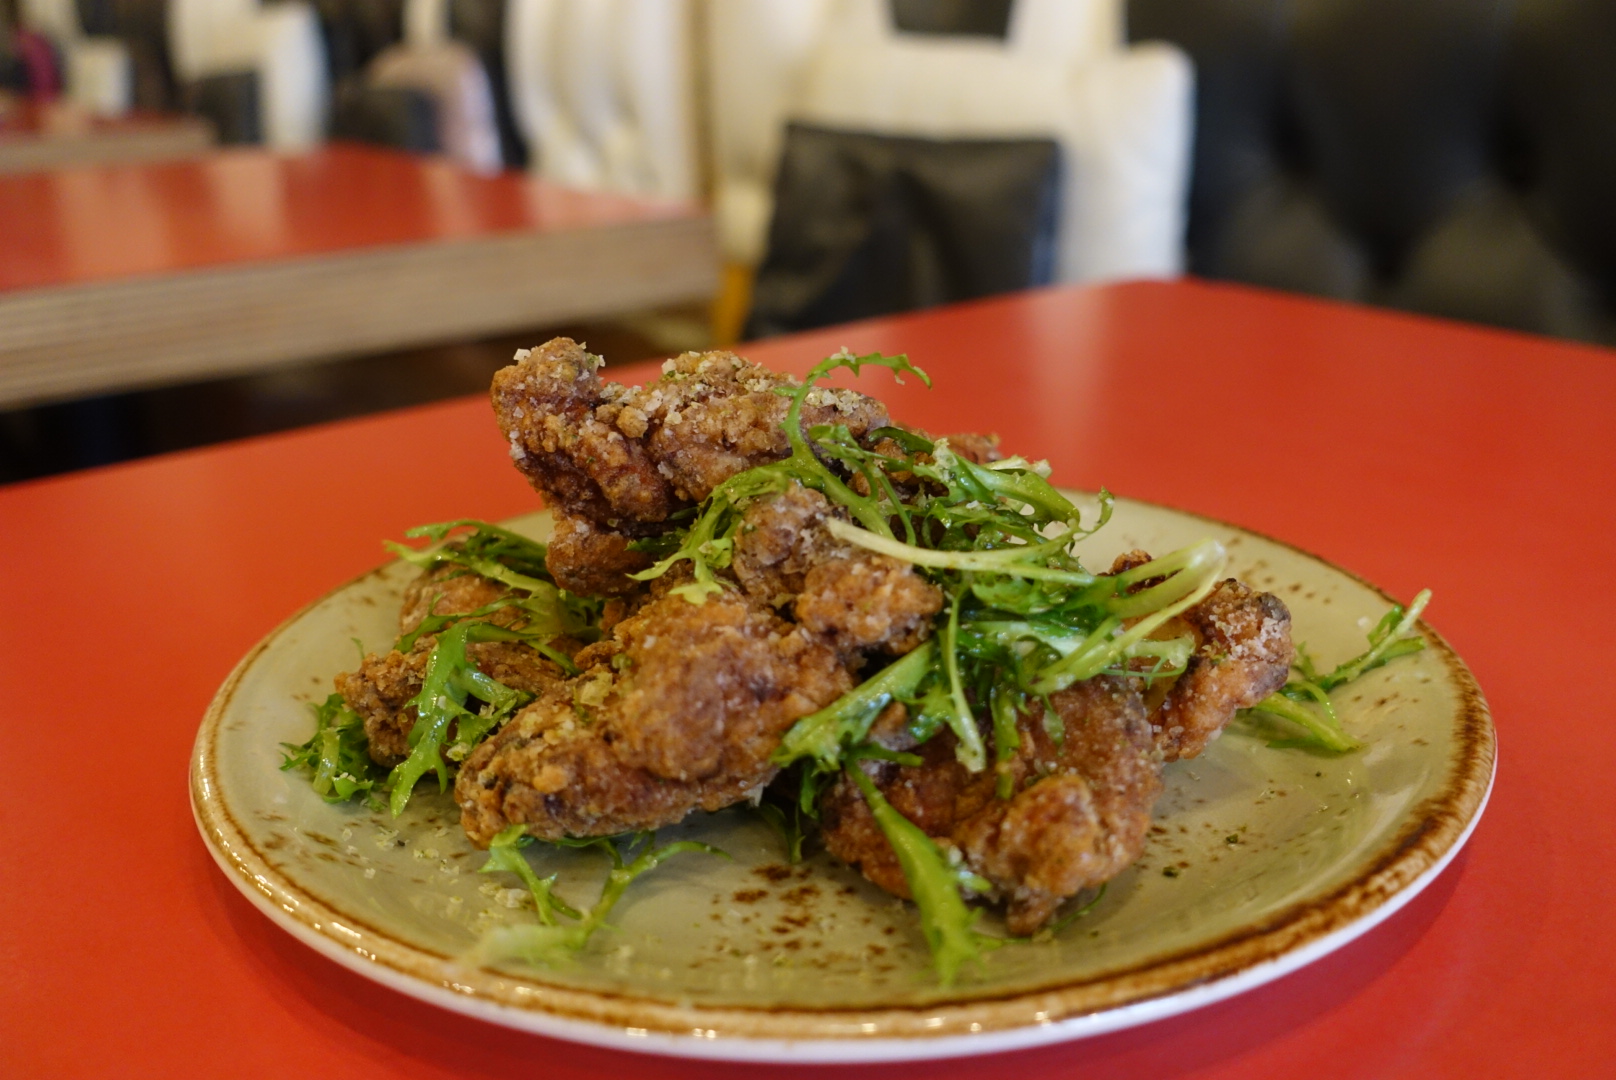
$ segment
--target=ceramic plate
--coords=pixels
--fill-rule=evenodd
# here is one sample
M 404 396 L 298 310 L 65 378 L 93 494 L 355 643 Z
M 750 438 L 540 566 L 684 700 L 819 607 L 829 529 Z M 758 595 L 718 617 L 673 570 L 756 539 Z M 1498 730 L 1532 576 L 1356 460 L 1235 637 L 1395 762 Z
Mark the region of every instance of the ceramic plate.
M 394 638 L 399 592 L 415 570 L 393 562 L 317 601 L 258 644 L 222 686 L 200 729 L 192 767 L 192 802 L 203 836 L 230 879 L 277 924 L 333 960 L 400 992 L 487 1020 L 567 1039 L 667 1054 L 753 1060 L 869 1061 L 973 1054 L 1089 1036 L 1199 1007 L 1292 972 L 1368 930 L 1427 885 L 1466 840 L 1483 808 L 1493 775 L 1494 734 L 1483 698 L 1458 656 L 1426 626 L 1427 650 L 1371 673 L 1337 694 L 1342 721 L 1368 748 L 1337 759 L 1272 748 L 1233 729 L 1197 759 L 1170 764 L 1150 840 L 1140 860 L 1112 882 L 1100 902 L 1051 941 L 1000 948 L 948 990 L 936 984 L 914 912 L 822 854 L 790 867 L 775 833 L 742 811 L 700 814 L 659 836 L 705 839 L 733 857 L 682 854 L 635 883 L 584 953 L 556 967 L 479 968 L 465 959 L 488 926 L 536 918 L 509 876 L 476 874 L 484 858 L 463 837 L 451 797 L 423 785 L 400 820 L 358 805 L 326 805 L 300 774 L 280 772 L 281 742 L 302 742 L 313 729 L 307 703 L 327 695 L 334 675 L 357 660 L 354 638 L 373 651 Z M 1085 562 L 1101 566 L 1129 547 L 1163 552 L 1212 534 L 1229 546 L 1233 574 L 1280 595 L 1292 609 L 1295 635 L 1326 665 L 1362 651 L 1365 633 L 1391 601 L 1374 587 L 1293 548 L 1217 522 L 1146 504 L 1119 500 L 1114 522 L 1086 544 Z M 594 901 L 607 867 L 596 852 L 533 854 L 539 874 L 561 871 L 560 894 L 578 907 Z M 542 538 L 548 524 L 541 513 L 513 525 Z

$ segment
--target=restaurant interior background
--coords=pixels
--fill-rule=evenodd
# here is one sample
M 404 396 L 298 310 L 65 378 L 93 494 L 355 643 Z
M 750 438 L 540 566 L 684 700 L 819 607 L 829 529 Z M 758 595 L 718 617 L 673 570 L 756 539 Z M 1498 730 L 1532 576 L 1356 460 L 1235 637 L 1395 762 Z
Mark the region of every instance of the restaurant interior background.
M 1056 283 L 1200 275 L 1610 345 L 1616 334 L 1616 4 L 1604 0 L 552 0 L 0 0 L 0 483 L 483 390 L 515 349 L 565 332 L 618 363 Z M 182 376 L 157 364 L 118 363 L 122 343 L 90 305 L 121 245 L 141 247 L 145 303 L 178 302 L 257 255 L 198 256 L 185 245 L 224 208 L 268 237 L 265 260 L 292 258 L 275 237 L 299 221 L 298 200 L 341 196 L 385 227 L 393 190 L 320 191 L 350 173 L 310 171 L 300 185 L 230 187 L 253 160 L 297 164 L 358 143 L 366 169 L 395 154 L 464 175 L 431 206 L 442 219 L 465 212 L 458 202 L 558 188 L 614 195 L 695 224 L 670 283 L 534 322 L 523 306 L 395 333 L 386 349 L 333 343 L 190 361 Z M 351 310 L 385 309 L 396 280 L 334 242 L 307 253 Z M 648 279 L 661 272 L 647 241 L 588 254 L 596 272 Z M 423 242 L 400 256 L 430 267 L 431 245 L 464 241 L 470 228 L 429 217 Z M 159 201 L 189 168 L 208 181 L 209 198 Z M 231 330 L 231 306 L 193 316 Z M 30 319 L 56 311 L 51 340 Z

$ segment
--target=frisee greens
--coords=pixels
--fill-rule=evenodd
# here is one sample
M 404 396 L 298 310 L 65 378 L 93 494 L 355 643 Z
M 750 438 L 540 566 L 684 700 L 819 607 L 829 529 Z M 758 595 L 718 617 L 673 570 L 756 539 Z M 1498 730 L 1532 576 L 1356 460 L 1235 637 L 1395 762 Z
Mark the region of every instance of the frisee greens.
M 597 640 L 602 601 L 576 596 L 556 586 L 545 565 L 547 546 L 491 523 L 465 519 L 414 527 L 405 536 L 430 541 L 423 548 L 387 543 L 401 559 L 428 571 L 446 565 L 499 582 L 509 590 L 505 596 L 467 613 L 436 613 L 436 596 L 420 624 L 394 642 L 397 652 L 410 652 L 422 637 L 436 637 L 426 663 L 421 690 L 406 704 L 418 717 L 407 738 L 410 754 L 383 777 L 370 758 L 362 721 L 336 693 L 316 709 L 317 731 L 309 743 L 290 747 L 283 768 L 309 768 L 316 790 L 330 801 L 341 801 L 362 793 L 388 792 L 388 805 L 394 817 L 404 811 L 420 778 L 435 774 L 441 791 L 448 786 L 451 768 L 533 697 L 481 672 L 467 646 L 489 642 L 521 642 L 574 676 L 579 672 L 569 656 L 548 644 L 562 634 L 583 641 Z
M 540 880 L 517 845 L 524 839 L 525 826 L 514 826 L 501 832 L 494 843 L 506 838 L 497 855 L 491 844 L 489 862 L 479 872 L 511 871 L 517 874 L 533 893 L 539 910 L 540 924 L 497 925 L 484 933 L 476 951 L 478 960 L 483 963 L 517 960 L 535 964 L 551 964 L 583 949 L 595 932 L 605 926 L 607 917 L 633 881 L 679 853 L 699 852 L 726 858 L 730 857 L 720 849 L 697 841 L 679 841 L 657 846 L 654 833 L 643 832 L 615 838 L 565 839 L 560 846 L 600 849 L 608 854 L 612 864 L 597 902 L 581 914 L 550 894 L 555 875 Z M 574 920 L 572 924 L 562 923 L 558 915 Z
M 316 723 L 316 731 L 308 741 L 302 744 L 283 743 L 282 770 L 305 769 L 311 773 L 310 786 L 328 802 L 342 802 L 362 794 L 369 795 L 384 779 L 385 771 L 370 758 L 362 718 L 350 708 L 340 694 L 333 693 L 322 702 L 309 704 Z
M 1003 940 L 981 934 L 973 928 L 981 911 L 966 904 L 960 894 L 961 888 L 984 893 L 990 884 L 946 858 L 932 838 L 889 803 L 859 766 L 855 755 L 846 772 L 859 789 L 881 831 L 893 849 L 919 912 L 922 933 L 929 947 L 939 979 L 943 986 L 951 985 L 964 963 L 981 961 L 983 950 L 1003 944 Z
M 1407 607 L 1394 604 L 1368 634 L 1368 648 L 1362 653 L 1342 663 L 1327 673 L 1320 673 L 1304 644 L 1297 645 L 1297 659 L 1286 685 L 1244 713 L 1246 718 L 1280 722 L 1268 743 L 1269 747 L 1305 749 L 1330 754 L 1341 754 L 1362 748 L 1363 743 L 1344 730 L 1332 704 L 1330 692 L 1401 656 L 1410 655 L 1425 648 L 1425 640 L 1415 632 L 1416 623 L 1431 598 L 1430 590 L 1422 590 Z

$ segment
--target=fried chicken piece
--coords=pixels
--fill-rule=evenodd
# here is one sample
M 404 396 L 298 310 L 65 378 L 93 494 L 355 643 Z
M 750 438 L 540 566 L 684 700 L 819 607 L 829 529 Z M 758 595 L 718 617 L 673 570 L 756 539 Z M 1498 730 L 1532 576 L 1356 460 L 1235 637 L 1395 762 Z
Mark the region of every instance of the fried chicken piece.
M 857 549 L 848 554 L 835 556 L 816 563 L 805 576 L 801 593 L 793 609 L 800 625 L 832 642 L 843 653 L 877 649 L 894 655 L 907 654 L 931 636 L 934 617 L 944 605 L 941 589 L 925 580 L 912 565 L 885 555 Z
M 1197 756 L 1221 731 L 1238 710 L 1254 705 L 1285 685 L 1295 653 L 1288 609 L 1276 595 L 1256 591 L 1231 577 L 1179 618 L 1195 636 L 1197 646 L 1182 675 L 1173 683 L 1160 707 L 1150 716 L 1157 743 L 1167 761 Z
M 357 671 L 338 675 L 334 684 L 352 709 L 363 718 L 371 757 L 380 765 L 391 767 L 409 756 L 408 736 L 418 717 L 415 708 L 406 706 L 420 691 L 435 637 L 422 637 L 408 654 L 394 651 L 366 656 Z M 509 687 L 538 695 L 567 678 L 561 667 L 521 642 L 486 642 L 467 645 L 467 655 L 482 673 Z M 454 734 L 452 726 L 445 744 L 453 745 Z
M 1035 702 L 1017 719 L 1021 746 L 1002 767 L 1010 777 L 1013 796 L 1003 800 L 996 795 L 998 773 L 992 768 L 973 775 L 955 759 L 953 736 L 946 732 L 918 748 L 923 765 L 863 764 L 892 805 L 942 845 L 956 849 L 970 869 L 989 880 L 1007 907 L 1007 924 L 1013 934 L 1030 934 L 1047 922 L 1064 900 L 1117 874 L 1137 858 L 1144 845 L 1153 805 L 1161 790 L 1160 763 L 1140 695 L 1132 680 L 1103 676 L 1070 686 L 1050 698 L 1065 729 L 1059 746 L 1045 729 L 1042 703 Z M 910 896 L 900 865 L 855 785 L 844 776 L 828 790 L 821 803 L 824 842 L 832 854 L 860 868 L 869 880 L 897 896 Z M 877 727 L 897 730 L 889 721 Z
M 596 644 L 578 655 L 596 666 L 527 707 L 468 757 L 455 784 L 464 828 L 474 843 L 482 847 L 505 826 L 519 822 L 540 838 L 605 835 L 672 824 L 694 809 L 717 810 L 755 793 L 777 773 L 769 759 L 785 731 L 800 717 L 826 705 L 850 689 L 853 681 L 833 649 L 738 591 L 727 590 L 697 605 L 678 595 L 663 595 L 613 627 L 613 645 Z
M 569 339 L 557 338 L 535 350 L 518 352 L 516 363 L 495 374 L 492 392 L 494 408 L 516 464 L 553 507 L 633 535 L 646 535 L 646 526 L 661 526 L 674 510 L 705 498 L 717 485 L 740 471 L 787 457 L 790 445 L 781 425 L 790 403 L 774 390 L 798 383 L 727 352 L 688 353 L 665 362 L 661 378 L 641 388 L 601 382 L 597 373 L 600 360 Z M 845 424 L 856 438 L 889 422 L 882 404 L 854 391 L 815 387 L 802 410 L 802 425 Z
M 1295 653 L 1288 609 L 1276 595 L 1255 590 L 1232 577 L 1221 582 L 1206 598 L 1160 628 L 1153 636 L 1166 639 L 1192 634 L 1196 647 L 1183 672 L 1170 686 L 1152 693 L 1151 724 L 1165 761 L 1195 757 L 1218 736 L 1239 709 L 1253 706 L 1286 683 Z M 1149 553 L 1136 549 L 1117 556 L 1109 573 L 1116 575 L 1151 562 Z M 1160 578 L 1137 583 L 1136 588 L 1147 588 Z
M 776 608 L 785 608 L 801 593 L 807 573 L 816 564 L 833 555 L 842 555 L 851 549 L 830 535 L 822 525 L 831 516 L 845 517 L 820 493 L 796 483 L 777 495 L 758 500 L 746 509 L 736 537 L 731 570 L 744 588 L 755 599 Z
M 440 563 L 411 581 L 404 590 L 399 623 L 401 634 L 414 631 L 429 614 L 458 614 L 472 611 L 492 603 L 508 593 L 507 587 L 496 581 L 471 572 L 458 564 Z M 503 615 L 507 625 L 512 616 L 501 612 L 494 615 L 495 622 Z
M 407 653 L 394 650 L 365 656 L 356 672 L 338 674 L 334 687 L 364 721 L 371 757 L 379 764 L 391 767 L 409 755 L 407 738 L 417 719 L 416 710 L 405 705 L 419 693 L 436 635 L 422 635 Z M 453 564 L 441 564 L 420 575 L 405 588 L 400 619 L 401 634 L 414 631 L 429 614 L 462 614 L 490 604 L 508 592 L 504 585 Z M 521 642 L 487 642 L 468 645 L 467 654 L 485 674 L 513 688 L 537 694 L 566 678 L 562 668 Z M 511 626 L 521 613 L 501 610 L 491 614 L 488 621 Z M 551 644 L 567 654 L 582 646 L 567 639 L 557 639 Z
M 496 418 L 509 443 L 511 456 L 521 471 L 552 506 L 608 525 L 617 521 L 662 522 L 680 503 L 641 441 L 594 415 L 596 408 L 606 402 L 606 390 L 596 373 L 603 361 L 572 340 L 558 337 L 535 350 L 517 352 L 517 363 L 500 370 L 492 381 L 492 400 Z
M 928 582 L 909 564 L 848 545 L 832 537 L 823 524 L 829 517 L 846 517 L 820 493 L 797 484 L 776 495 L 756 501 L 746 511 L 736 541 L 731 570 L 754 598 L 779 609 L 790 605 L 798 624 L 829 641 L 843 654 L 876 649 L 895 654 L 907 653 L 931 635 L 931 619 L 942 607 L 942 591 Z
M 586 596 L 624 596 L 645 587 L 627 575 L 649 568 L 653 561 L 649 556 L 629 549 L 630 537 L 580 516 L 559 512 L 555 514 L 554 534 L 549 542 L 546 565 L 557 585 L 575 594 Z
M 999 449 L 999 436 L 995 434 L 965 433 L 958 433 L 946 436 L 950 448 L 960 457 L 978 464 L 986 464 L 1001 460 L 1003 456 Z

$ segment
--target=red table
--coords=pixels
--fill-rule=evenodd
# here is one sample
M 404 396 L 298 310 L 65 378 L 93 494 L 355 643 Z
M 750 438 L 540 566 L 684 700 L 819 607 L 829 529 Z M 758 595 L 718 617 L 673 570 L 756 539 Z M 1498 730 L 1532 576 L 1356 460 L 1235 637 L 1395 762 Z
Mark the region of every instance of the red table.
M 932 392 L 873 376 L 899 416 L 938 430 L 997 429 L 1016 450 L 1052 459 L 1057 480 L 1185 507 L 1288 539 L 1407 597 L 1426 584 L 1436 591 L 1429 618 L 1470 663 L 1492 704 L 1501 741 L 1494 799 L 1468 848 L 1426 892 L 1369 935 L 1293 976 L 1206 1010 L 1085 1042 L 982 1059 L 864 1070 L 908 1077 L 1385 1077 L 1606 1075 L 1616 1057 L 1615 819 L 1600 749 L 1608 740 L 1603 692 L 1616 635 L 1603 603 L 1616 591 L 1616 526 L 1607 487 L 1616 468 L 1616 352 L 1223 286 L 1183 282 L 1044 292 L 778 340 L 746 350 L 760 361 L 798 371 L 837 346 L 909 352 L 940 384 Z M 750 1076 L 756 1068 L 633 1057 L 507 1032 L 386 992 L 316 956 L 260 916 L 214 866 L 191 821 L 185 776 L 196 723 L 218 683 L 255 640 L 307 600 L 380 561 L 379 540 L 415 523 L 471 514 L 499 518 L 532 508 L 483 401 L 465 400 L 0 490 L 0 691 L 10 706 L 11 782 L 0 796 L 0 1059 L 8 1076 L 594 1076 Z
M 357 145 L 334 144 L 306 154 L 284 156 L 261 150 L 229 150 L 196 160 L 65 169 L 0 177 L 0 407 L 185 378 L 204 378 L 298 361 L 479 336 L 705 298 L 716 290 L 717 262 L 708 215 L 694 204 L 567 190 L 518 173 L 478 176 L 445 161 Z

